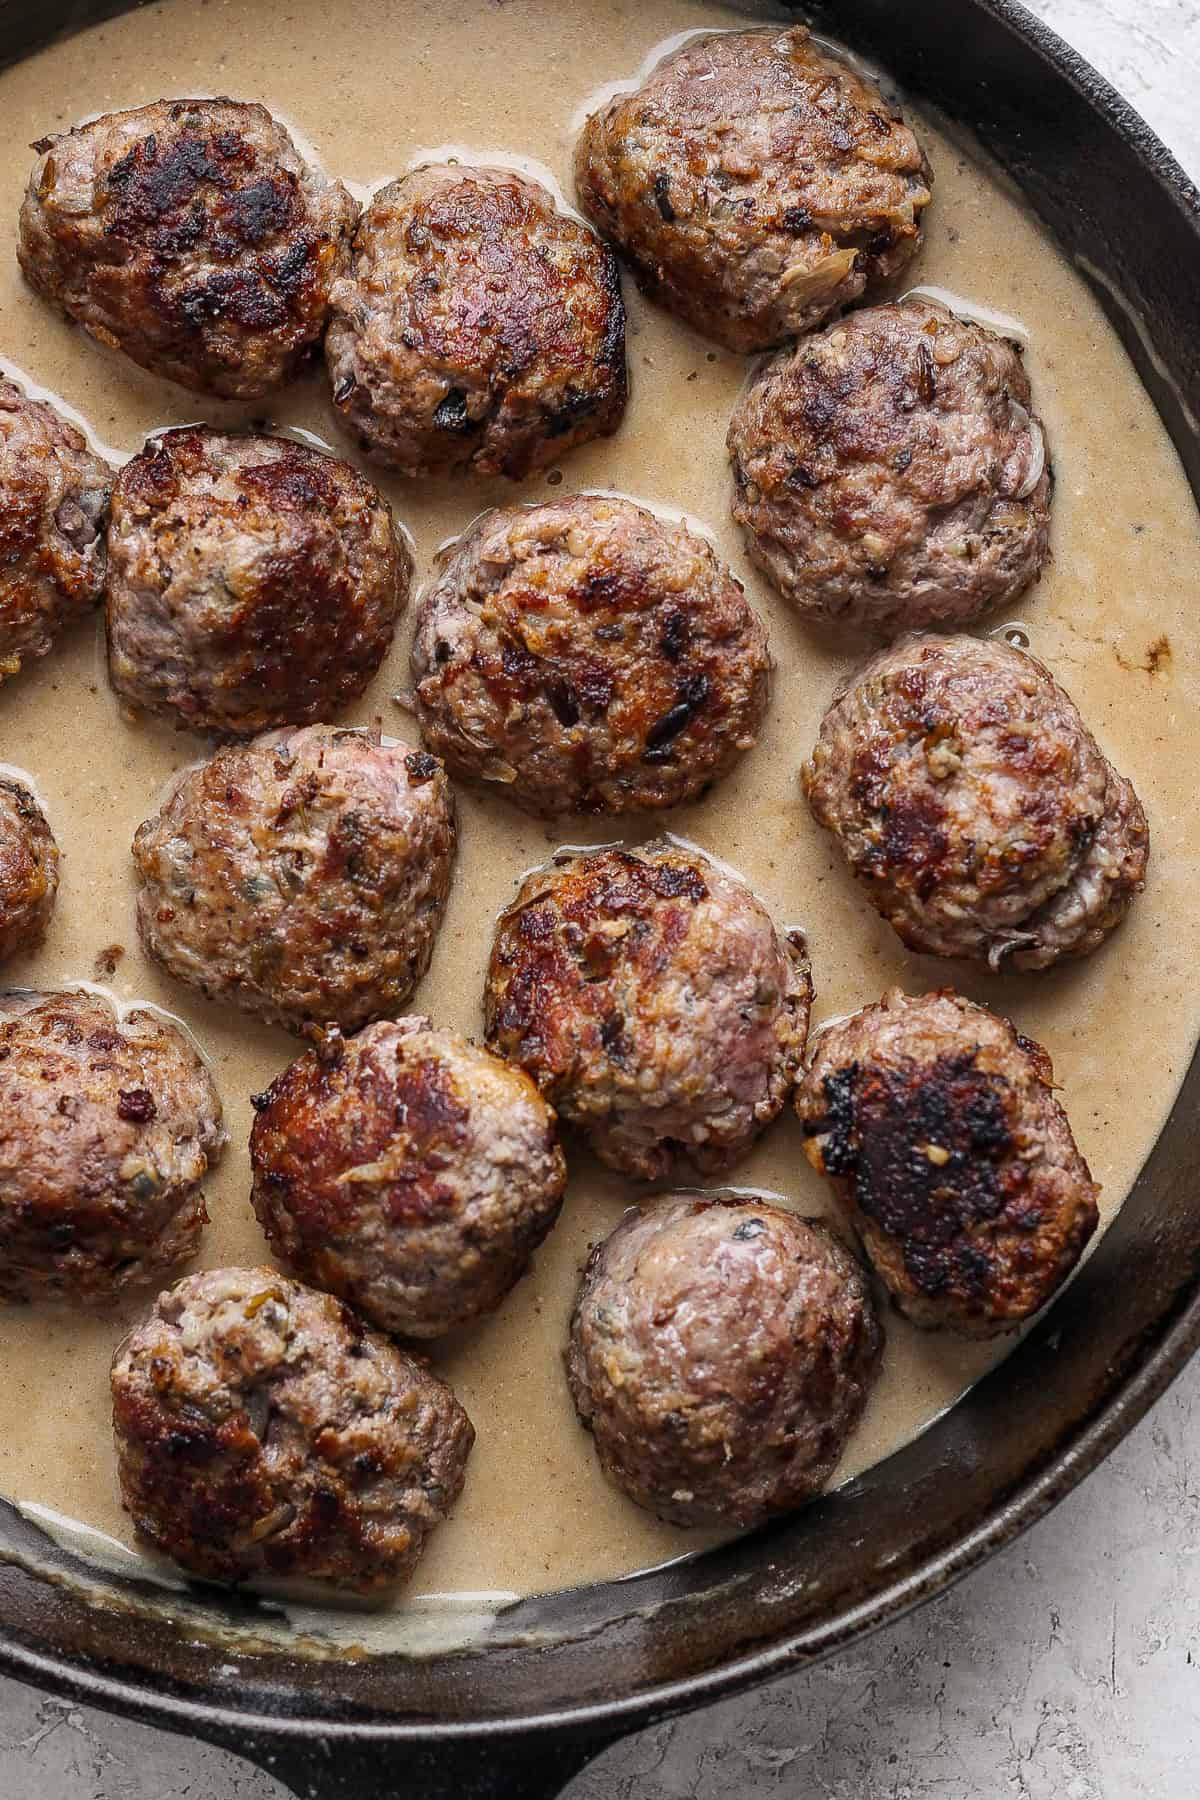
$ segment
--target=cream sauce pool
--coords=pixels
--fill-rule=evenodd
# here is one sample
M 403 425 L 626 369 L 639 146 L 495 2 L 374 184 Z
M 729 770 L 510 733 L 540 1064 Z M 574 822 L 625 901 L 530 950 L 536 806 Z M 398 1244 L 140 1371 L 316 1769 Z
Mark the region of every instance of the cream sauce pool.
M 810 940 L 821 1020 L 873 1000 L 892 982 L 916 991 L 949 982 L 1007 1012 L 1051 1050 L 1067 1108 L 1111 1219 L 1150 1149 L 1189 1061 L 1197 1029 L 1194 972 L 1200 960 L 1195 777 L 1200 728 L 1195 610 L 1200 548 L 1196 507 L 1161 423 L 1094 299 L 1005 188 L 916 114 L 937 177 L 926 251 L 911 279 L 1019 321 L 1058 476 L 1052 569 L 1018 609 L 1034 648 L 1064 681 L 1108 752 L 1143 794 L 1154 836 L 1150 883 L 1126 926 L 1099 956 L 1049 975 L 1017 980 L 910 956 L 873 913 L 808 817 L 795 776 L 845 659 L 807 634 L 749 568 L 730 520 L 723 432 L 747 367 L 643 303 L 627 282 L 632 399 L 624 429 L 522 487 L 383 482 L 425 572 L 435 549 L 486 505 L 589 487 L 620 490 L 706 526 L 769 620 L 778 670 L 762 741 L 711 797 L 665 823 L 739 868 L 784 925 L 802 925 Z M 21 284 L 11 249 L 35 138 L 89 115 L 166 96 L 219 92 L 263 102 L 361 193 L 452 138 L 463 154 L 539 163 L 569 192 L 573 118 L 596 89 L 630 77 L 660 41 L 697 25 L 734 25 L 736 13 L 670 0 L 322 0 L 168 0 L 60 44 L 0 77 L 0 364 L 73 408 L 117 458 L 135 452 L 153 427 L 196 419 L 302 428 L 354 459 L 331 417 L 320 375 L 255 408 L 199 400 L 144 373 L 58 319 Z M 149 967 L 136 945 L 129 841 L 176 769 L 204 754 L 200 741 L 120 716 L 106 685 L 100 635 L 88 624 L 0 693 L 0 756 L 33 774 L 64 854 L 61 896 L 47 945 L 3 972 L 11 986 L 92 979 L 111 945 L 124 947 L 109 980 L 123 1001 L 143 997 L 182 1016 L 209 1056 L 227 1111 L 231 1146 L 209 1185 L 204 1263 L 263 1261 L 266 1249 L 248 1204 L 249 1101 L 296 1052 L 294 1040 L 192 996 Z M 433 1539 L 410 1594 L 520 1594 L 627 1573 L 710 1541 L 657 1523 L 606 1485 L 569 1404 L 559 1360 L 575 1282 L 590 1243 L 613 1226 L 631 1195 L 576 1155 L 563 1219 L 502 1311 L 433 1354 L 472 1415 L 479 1435 L 461 1504 Z M 130 1542 L 118 1496 L 109 1434 L 107 1372 L 114 1344 L 148 1295 L 99 1312 L 9 1308 L 0 1315 L 0 1491 Z M 459 866 L 445 928 L 416 1004 L 442 1024 L 475 1033 L 493 920 L 521 873 L 546 858 L 559 837 L 613 839 L 614 824 L 544 828 L 490 795 L 462 794 Z M 891 1316 L 884 1375 L 839 1473 L 844 1479 L 917 1433 L 1004 1351 L 914 1331 Z M 777 1123 L 735 1173 L 739 1185 L 774 1189 L 807 1213 L 829 1209 L 790 1116 Z M 406 687 L 410 617 L 354 720 L 414 736 L 393 696 Z

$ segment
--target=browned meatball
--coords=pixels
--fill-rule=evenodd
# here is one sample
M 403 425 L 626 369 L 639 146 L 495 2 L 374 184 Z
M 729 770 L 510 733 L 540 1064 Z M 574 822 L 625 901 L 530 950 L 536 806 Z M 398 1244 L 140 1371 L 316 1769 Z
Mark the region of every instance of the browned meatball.
M 879 1367 L 883 1338 L 862 1270 L 824 1226 L 766 1202 L 679 1193 L 631 1211 L 592 1253 L 577 1297 L 567 1358 L 568 1381 L 581 1421 L 592 1433 L 603 1470 L 633 1501 L 675 1524 L 755 1526 L 801 1505 L 825 1487 L 862 1412 Z
M 132 851 L 141 882 L 137 923 L 144 948 L 167 972 L 207 995 L 295 1031 L 331 1022 L 350 1032 L 378 1017 L 399 1014 L 427 967 L 448 895 L 455 845 L 452 798 L 438 760 L 365 731 L 315 726 L 269 735 L 184 771 L 158 814 L 138 827 Z
M 225 1142 L 220 1102 L 204 1064 L 183 1034 L 153 1011 L 138 1009 L 116 1016 L 109 1002 L 86 990 L 7 997 L 0 1019 L 0 1298 L 11 1301 L 49 1298 L 104 1302 L 128 1284 L 152 1281 L 196 1251 L 206 1214 L 201 1183 Z
M 346 266 L 358 207 L 340 183 L 331 182 L 302 159 L 287 132 L 261 105 L 219 98 L 166 100 L 100 117 L 37 144 L 40 156 L 21 209 L 18 257 L 27 280 L 101 342 L 123 351 L 138 364 L 189 389 L 240 399 L 262 396 L 286 383 L 315 351 L 327 320 L 331 283 Z
M 901 1311 L 921 1327 L 943 1326 L 982 1338 L 1014 1328 L 1048 1301 L 1074 1267 L 1097 1225 L 1096 1187 L 1053 1090 L 1052 1062 L 1043 1048 L 1018 1034 L 1010 1022 L 948 990 L 913 999 L 894 989 L 880 1002 L 819 1033 L 796 1099 L 810 1161 L 830 1179 L 872 1263 Z
M 185 427 L 154 438 L 120 471 L 114 488 L 108 542 L 107 628 L 110 678 L 115 689 L 129 704 L 171 717 L 179 725 L 224 736 L 252 736 L 272 726 L 327 718 L 361 694 L 389 649 L 396 621 L 407 600 L 412 561 L 393 528 L 390 508 L 375 487 L 348 464 L 289 439 Z
M 927 300 L 914 298 L 852 314 L 776 357 L 757 374 L 738 403 L 728 434 L 735 479 L 734 515 L 743 530 L 750 558 L 802 615 L 890 635 L 901 629 L 962 625 L 1014 599 L 1038 577 L 1049 555 L 1049 512 L 1052 482 L 1040 421 L 1031 414 L 1031 391 L 1017 346 Z
M 620 95 L 591 117 L 576 148 L 576 181 L 581 207 L 629 259 L 644 290 L 705 334 L 734 351 L 764 350 L 812 328 L 891 277 L 910 261 L 921 243 L 921 215 L 930 198 L 930 173 L 917 140 L 875 86 L 815 42 L 802 26 L 695 37 L 663 59 L 637 91 Z
M 506 508 L 486 514 L 444 554 L 422 606 L 412 653 L 418 719 L 426 741 L 456 776 L 495 783 L 507 797 L 536 815 L 652 810 L 695 799 L 753 745 L 767 706 L 770 670 L 766 631 L 734 577 L 702 538 L 625 500 L 582 495 L 531 507 Z
M 836 839 L 853 872 L 866 883 L 872 902 L 910 947 L 930 954 L 986 959 L 993 968 L 1039 969 L 1095 950 L 1116 927 L 1144 885 L 1149 843 L 1145 815 L 1133 789 L 1107 762 L 1068 696 L 1034 657 L 999 639 L 929 636 L 906 639 L 866 663 L 835 695 L 802 778 L 814 816 Z
M 596 1154 L 613 1167 L 644 1180 L 665 1179 L 683 1163 L 714 1173 L 732 1165 L 784 1106 L 804 1049 L 813 991 L 802 940 L 781 938 L 762 904 L 741 881 L 696 851 L 657 841 L 636 850 L 604 850 L 563 858 L 528 877 L 498 923 L 484 995 L 487 1033 L 492 1049 L 526 1069 L 565 1120 L 582 1131 Z
M 104 526 L 113 474 L 108 464 L 92 453 L 83 435 L 47 404 L 27 398 L 15 384 L 0 378 L 0 681 L 17 673 L 25 662 L 45 655 L 62 629 L 92 609 L 102 597 L 104 578 Z
M 552 196 L 537 183 L 504 170 L 439 164 L 421 167 L 379 191 L 364 213 L 355 239 L 352 272 L 335 284 L 326 352 L 335 406 L 366 452 L 406 475 L 469 473 L 521 479 L 583 442 L 616 431 L 626 404 L 625 318 L 613 254 L 585 225 L 557 210 Z
M 363 1592 L 405 1581 L 418 1563 L 428 1534 L 447 1516 L 461 1489 L 475 1431 L 449 1388 L 336 1301 L 265 1268 L 209 1270 L 176 1283 L 117 1349 L 112 1368 L 113 1417 L 122 1497 L 143 1539 L 194 1575 L 215 1582 L 300 1576 Z
M 0 962 L 20 952 L 36 949 L 45 937 L 54 908 L 59 882 L 59 850 L 44 813 L 28 787 L 16 780 L 0 776 Z
M 434 1029 L 427 1018 L 375 1023 L 347 1041 L 335 1032 L 285 1070 L 254 1102 L 257 1112 L 251 1136 L 254 1209 L 275 1252 L 298 1274 L 348 1301 L 378 1326 L 406 1337 L 434 1337 L 496 1309 L 558 1217 L 566 1175 L 552 1111 L 528 1077 L 454 1032 Z

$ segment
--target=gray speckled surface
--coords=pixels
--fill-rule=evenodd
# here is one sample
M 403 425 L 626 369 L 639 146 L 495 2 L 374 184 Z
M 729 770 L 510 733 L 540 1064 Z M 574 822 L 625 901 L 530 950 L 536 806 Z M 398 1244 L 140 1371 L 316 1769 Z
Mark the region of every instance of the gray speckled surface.
M 994 1800 L 1191 1800 L 1200 1790 L 1200 1647 L 1200 1539 L 1200 1364 L 1188 1373 L 1103 1468 L 1025 1539 L 940 1601 L 812 1674 L 790 1679 L 627 1740 L 590 1767 L 568 1790 L 573 1800 Z M 0 1682 L 0 1798 L 10 1800 L 282 1800 L 285 1789 L 232 1756 L 45 1697 L 13 1682 Z M 1032 0 L 1032 5 L 1126 92 L 1195 174 L 1200 175 L 1200 3 L 1196 0 Z

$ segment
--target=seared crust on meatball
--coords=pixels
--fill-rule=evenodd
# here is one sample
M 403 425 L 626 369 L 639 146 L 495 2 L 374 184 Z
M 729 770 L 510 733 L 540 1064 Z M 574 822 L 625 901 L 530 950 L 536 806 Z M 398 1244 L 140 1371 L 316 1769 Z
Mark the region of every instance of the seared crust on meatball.
M 557 460 L 573 446 L 617 430 L 626 404 L 625 317 L 616 265 L 610 250 L 583 223 L 558 211 L 551 195 L 537 183 L 503 169 L 426 164 L 376 193 L 357 228 L 352 271 L 335 284 L 326 350 L 335 406 L 366 452 L 408 476 L 468 472 L 519 479 Z
M 752 560 L 802 615 L 889 635 L 903 629 L 959 626 L 1013 600 L 1037 578 L 1048 559 L 1051 477 L 1041 422 L 1031 414 L 1031 389 L 1016 345 L 924 298 L 853 313 L 777 356 L 756 374 L 734 411 L 728 439 L 735 479 L 733 510 Z
M 695 799 L 754 743 L 768 702 L 770 669 L 766 630 L 735 579 L 702 538 L 623 499 L 581 495 L 545 504 L 486 513 L 444 556 L 421 608 L 412 654 L 417 716 L 425 740 L 456 776 L 495 783 L 513 802 L 538 815 L 652 810 Z
M 102 597 L 105 571 L 104 528 L 113 476 L 110 466 L 91 452 L 83 435 L 47 404 L 27 398 L 16 385 L 0 377 L 0 681 L 17 673 L 25 662 L 44 656 L 63 627 L 90 611 Z
M 901 1311 L 921 1327 L 943 1326 L 980 1338 L 1013 1329 L 1047 1302 L 1072 1270 L 1097 1225 L 1096 1187 L 1053 1090 L 1053 1066 L 1045 1049 L 1018 1034 L 1010 1022 L 948 990 L 912 999 L 895 989 L 882 1000 L 819 1034 L 796 1100 L 810 1162 L 830 1179 L 873 1265 Z
M 112 1368 L 113 1420 L 123 1501 L 143 1539 L 199 1578 L 226 1583 L 252 1578 L 304 1577 L 363 1592 L 408 1580 L 431 1530 L 446 1517 L 461 1490 L 475 1431 L 449 1387 L 334 1300 L 265 1268 L 208 1270 L 175 1284 L 117 1349 Z
M 427 753 L 382 740 L 377 732 L 313 726 L 266 735 L 248 746 L 226 749 L 182 774 L 159 813 L 139 826 L 132 849 L 140 881 L 137 925 L 144 948 L 168 973 L 199 991 L 294 1031 L 331 1022 L 350 1032 L 378 1017 L 399 1014 L 427 968 L 448 895 L 455 844 L 452 798 L 441 764 Z
M 721 33 L 692 39 L 663 59 L 637 91 L 618 96 L 590 118 L 576 148 L 576 183 L 581 208 L 627 257 L 646 292 L 708 336 L 737 352 L 765 350 L 814 327 L 903 269 L 921 244 L 921 214 L 930 200 L 930 171 L 915 137 L 874 86 L 796 27 Z
M 351 1303 L 376 1325 L 405 1337 L 435 1337 L 498 1307 L 557 1218 L 567 1175 L 554 1115 L 529 1077 L 454 1032 L 435 1029 L 425 1017 L 374 1023 L 347 1041 L 335 1032 L 291 1065 L 254 1102 L 257 1112 L 250 1141 L 254 1209 L 275 1252 L 295 1273 Z
M 21 208 L 18 258 L 29 283 L 101 342 L 121 350 L 142 367 L 193 390 L 240 399 L 259 397 L 283 385 L 313 353 L 327 321 L 330 285 L 346 265 L 358 208 L 346 190 L 304 162 L 286 130 L 260 105 L 218 98 L 166 100 L 97 118 L 35 145 L 40 155 Z
M 22 782 L 0 776 L 0 962 L 20 952 L 36 949 L 45 937 L 54 908 L 59 882 L 59 851 L 46 817 L 33 794 Z
M 639 1179 L 664 1180 L 683 1164 L 714 1173 L 730 1166 L 781 1111 L 803 1054 L 812 996 L 807 954 L 799 937 L 781 938 L 762 904 L 741 881 L 699 853 L 657 841 L 635 850 L 602 850 L 560 860 L 528 877 L 498 923 L 487 979 L 485 1012 L 488 1041 L 495 1051 L 527 1070 L 564 1120 L 580 1130 L 601 1160 Z
M 883 1339 L 862 1269 L 825 1226 L 764 1202 L 680 1193 L 628 1212 L 613 1233 L 592 1251 L 576 1302 L 566 1362 L 569 1386 L 582 1423 L 591 1431 L 604 1473 L 636 1503 L 678 1525 L 756 1526 L 802 1504 L 824 1488 L 862 1412 L 880 1363 Z
M 0 1020 L 0 1298 L 6 1300 L 63 1299 L 107 1302 L 128 1284 L 150 1282 L 196 1252 L 206 1215 L 201 1183 L 225 1143 L 220 1101 L 204 1064 L 184 1035 L 158 1015 L 142 1008 L 117 1016 L 106 1000 L 86 990 L 9 997 Z
M 110 680 L 129 704 L 171 717 L 178 725 L 223 736 L 249 737 L 277 725 L 325 720 L 361 694 L 389 649 L 398 615 L 407 601 L 412 561 L 393 528 L 390 508 L 373 484 L 347 463 L 284 437 L 224 434 L 204 427 L 185 427 L 154 438 L 120 471 L 115 484 L 108 538 L 107 626 Z
M 1002 640 L 928 636 L 905 639 L 869 661 L 841 687 L 823 720 L 818 742 L 801 778 L 816 821 L 833 833 L 851 868 L 866 884 L 873 904 L 911 948 L 935 955 L 975 958 L 1031 971 L 1092 952 L 1116 928 L 1145 883 L 1149 832 L 1138 796 L 1105 759 L 1068 696 L 1037 659 Z

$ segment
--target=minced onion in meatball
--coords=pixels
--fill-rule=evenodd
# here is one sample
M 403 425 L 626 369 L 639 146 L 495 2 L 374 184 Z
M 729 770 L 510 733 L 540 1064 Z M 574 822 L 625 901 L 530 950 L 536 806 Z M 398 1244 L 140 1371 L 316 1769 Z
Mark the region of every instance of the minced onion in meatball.
M 105 568 L 104 527 L 113 475 L 111 467 L 91 451 L 83 435 L 46 403 L 27 398 L 16 385 L 0 377 L 0 681 L 17 673 L 25 662 L 45 656 L 61 629 L 90 611 L 102 598 Z
M 46 1299 L 105 1302 L 129 1284 L 153 1281 L 196 1252 L 206 1215 L 201 1183 L 225 1142 L 220 1101 L 204 1064 L 183 1034 L 155 1012 L 136 1008 L 117 1016 L 108 1001 L 87 990 L 8 997 L 0 1014 L 0 1298 L 11 1301 Z
M 824 1225 L 763 1201 L 680 1194 L 663 1197 L 627 1214 L 611 1235 L 592 1251 L 576 1302 L 567 1357 L 568 1383 L 582 1423 L 591 1431 L 604 1473 L 634 1501 L 674 1524 L 755 1526 L 807 1502 L 826 1485 L 857 1422 L 878 1372 L 883 1338 L 862 1269 Z
M 455 844 L 452 798 L 439 761 L 366 731 L 314 726 L 267 735 L 246 746 L 228 748 L 183 773 L 157 815 L 140 825 L 132 850 L 140 881 L 137 924 L 144 948 L 167 972 L 205 994 L 295 1031 L 332 1022 L 351 1032 L 375 1018 L 399 1014 L 428 965 L 448 894 Z
M 43 140 L 20 215 L 19 262 L 29 283 L 97 338 L 148 370 L 193 390 L 239 399 L 258 397 L 282 386 L 314 352 L 326 323 L 331 283 L 346 265 L 358 206 L 340 183 L 330 181 L 302 159 L 287 131 L 262 106 L 223 98 L 166 100 L 100 117 Z
M 460 1493 L 475 1431 L 449 1387 L 337 1301 L 266 1268 L 205 1270 L 174 1285 L 119 1346 L 112 1367 L 113 1420 L 122 1498 L 142 1539 L 197 1577 L 225 1583 L 256 1578 L 307 1578 L 366 1593 L 409 1579 L 431 1531 L 446 1517 Z
M 107 630 L 110 679 L 116 691 L 130 705 L 166 715 L 185 728 L 244 738 L 278 725 L 327 719 L 362 693 L 390 647 L 397 618 L 407 599 L 412 564 L 379 490 L 348 464 L 285 437 L 226 434 L 202 427 L 184 427 L 151 439 L 116 477 L 108 536 Z
M 583 223 L 557 210 L 552 195 L 538 184 L 508 170 L 439 164 L 420 167 L 379 191 L 368 204 L 357 231 L 351 272 L 335 284 L 326 351 L 335 407 L 366 452 L 406 475 L 470 473 L 519 479 L 557 460 L 574 446 L 617 430 L 626 401 L 625 320 L 613 253 Z
M 754 743 L 768 702 L 770 667 L 766 630 L 735 579 L 702 538 L 625 500 L 583 494 L 554 502 L 488 512 L 444 554 L 421 609 L 412 655 L 417 715 L 425 740 L 456 776 L 495 783 L 505 796 L 535 815 L 651 810 L 695 799 Z
M 938 304 L 916 297 L 849 315 L 781 353 L 756 374 L 737 405 L 728 434 L 735 479 L 734 511 L 752 560 L 803 616 L 890 635 L 900 630 L 960 626 L 1015 599 L 1039 576 L 1048 557 L 1051 478 L 1041 422 L 1032 415 L 1030 386 L 1016 346 L 980 325 L 958 318 Z
M 1054 1092 L 1052 1063 L 1045 1049 L 1018 1034 L 1010 1022 L 948 990 L 911 999 L 895 989 L 880 1002 L 817 1034 L 809 1066 L 798 1088 L 796 1103 L 812 1165 L 829 1177 L 868 1256 L 901 1311 L 917 1324 L 985 1337 L 1014 1328 L 1046 1303 L 1070 1273 L 1097 1225 L 1096 1187 Z
M 37 948 L 44 938 L 54 909 L 59 881 L 59 850 L 39 801 L 23 782 L 0 775 L 0 961 Z
M 763 350 L 809 330 L 902 270 L 921 243 L 921 215 L 930 198 L 930 173 L 917 140 L 874 85 L 814 41 L 803 26 L 694 37 L 662 59 L 639 89 L 619 95 L 590 118 L 576 149 L 576 183 L 581 208 L 627 257 L 645 291 L 706 335 L 737 352 Z
M 682 1164 L 713 1172 L 730 1167 L 783 1108 L 803 1053 L 813 993 L 802 940 L 781 938 L 762 904 L 741 881 L 699 852 L 657 841 L 635 850 L 603 850 L 563 858 L 529 876 L 499 920 L 487 977 L 485 1008 L 488 1042 L 495 1051 L 527 1070 L 564 1120 L 581 1131 L 600 1159 L 635 1178 L 663 1180 Z
M 1145 881 L 1149 841 L 1145 815 L 1132 786 L 1109 765 L 1069 697 L 1035 657 L 998 638 L 924 636 L 905 639 L 867 662 L 840 689 L 823 720 L 817 745 L 803 771 L 803 784 L 816 821 L 833 833 L 851 869 L 866 884 L 872 903 L 913 950 L 1030 970 L 1094 951 L 1119 924 Z
M 292 1064 L 254 1101 L 256 1112 L 250 1143 L 254 1209 L 274 1250 L 292 1271 L 348 1301 L 376 1325 L 404 1337 L 434 1337 L 495 1309 L 513 1286 L 557 1218 L 567 1174 L 551 1110 L 529 1077 L 454 1032 L 436 1029 L 423 1017 L 372 1024 L 348 1040 L 335 1032 Z

